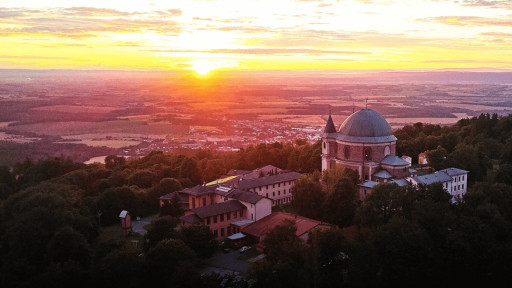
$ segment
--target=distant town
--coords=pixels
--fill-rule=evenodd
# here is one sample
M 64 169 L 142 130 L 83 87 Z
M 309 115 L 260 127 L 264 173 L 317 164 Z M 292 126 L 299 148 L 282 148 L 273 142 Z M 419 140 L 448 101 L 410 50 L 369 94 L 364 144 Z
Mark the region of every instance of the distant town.
M 452 125 L 461 119 L 477 116 L 483 113 L 506 115 L 512 112 L 512 89 L 506 80 L 506 73 L 434 72 L 428 74 L 402 73 L 401 77 L 408 80 L 407 84 L 396 84 L 391 81 L 393 75 L 385 73 L 357 78 L 337 78 L 333 75 L 313 78 L 270 78 L 265 81 L 243 78 L 224 83 L 219 81 L 202 88 L 198 83 L 185 83 L 171 79 L 161 80 L 166 74 L 154 73 L 91 71 L 73 72 L 75 77 L 69 78 L 65 72 L 39 70 L 0 70 L 0 95 L 0 155 L 3 163 L 10 164 L 27 158 L 38 159 L 63 156 L 82 162 L 112 154 L 141 157 L 153 150 L 172 151 L 183 149 L 210 149 L 220 151 L 236 151 L 241 148 L 262 143 L 287 142 L 299 139 L 312 143 L 319 140 L 330 112 L 335 123 L 339 125 L 352 113 L 367 106 L 384 116 L 394 130 L 419 122 L 440 125 Z M 444 83 L 445 76 L 457 80 L 459 84 Z

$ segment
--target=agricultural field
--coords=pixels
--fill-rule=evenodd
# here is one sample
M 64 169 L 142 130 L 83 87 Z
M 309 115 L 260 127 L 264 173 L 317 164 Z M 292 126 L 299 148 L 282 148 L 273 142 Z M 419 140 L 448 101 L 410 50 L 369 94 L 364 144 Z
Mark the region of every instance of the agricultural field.
M 445 83 L 411 78 L 408 74 L 395 83 L 388 77 L 355 79 L 348 77 L 337 79 L 332 76 L 307 79 L 290 77 L 261 79 L 240 79 L 230 78 L 230 82 L 203 83 L 198 80 L 186 82 L 181 79 L 162 79 L 160 74 L 148 74 L 83 71 L 70 78 L 64 73 L 45 71 L 24 71 L 12 76 L 6 69 L 0 71 L 0 141 L 23 145 L 43 141 L 65 145 L 82 144 L 88 147 L 106 148 L 136 156 L 153 149 L 200 148 L 217 149 L 219 144 L 224 149 L 234 149 L 261 142 L 286 141 L 302 138 L 314 143 L 318 138 L 330 112 L 337 127 L 352 113 L 367 106 L 383 115 L 394 129 L 418 122 L 446 125 L 450 125 L 461 119 L 477 116 L 481 113 L 494 113 L 506 115 L 512 112 L 512 86 L 487 76 L 476 82 Z M 89 158 L 100 156 L 92 153 Z M 45 150 L 43 155 L 52 154 Z

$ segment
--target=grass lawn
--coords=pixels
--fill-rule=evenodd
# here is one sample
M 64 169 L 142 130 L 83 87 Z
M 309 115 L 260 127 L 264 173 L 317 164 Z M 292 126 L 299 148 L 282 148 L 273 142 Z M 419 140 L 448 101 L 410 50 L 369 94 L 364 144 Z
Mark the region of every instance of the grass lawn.
M 292 205 L 290 204 L 282 204 L 284 205 L 280 205 L 274 206 L 272 208 L 272 213 L 277 212 L 283 212 L 292 213 L 296 213 Z

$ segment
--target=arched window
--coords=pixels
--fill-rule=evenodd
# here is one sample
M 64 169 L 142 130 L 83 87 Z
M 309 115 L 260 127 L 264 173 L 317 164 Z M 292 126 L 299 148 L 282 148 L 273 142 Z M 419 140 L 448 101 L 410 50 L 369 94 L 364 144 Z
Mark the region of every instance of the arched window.
M 365 147 L 364 152 L 364 159 L 367 160 L 371 160 L 372 158 L 372 149 L 369 147 Z
M 350 146 L 344 146 L 344 155 L 345 159 L 349 159 L 350 157 Z
M 390 147 L 388 146 L 386 146 L 384 152 L 384 156 L 390 155 Z

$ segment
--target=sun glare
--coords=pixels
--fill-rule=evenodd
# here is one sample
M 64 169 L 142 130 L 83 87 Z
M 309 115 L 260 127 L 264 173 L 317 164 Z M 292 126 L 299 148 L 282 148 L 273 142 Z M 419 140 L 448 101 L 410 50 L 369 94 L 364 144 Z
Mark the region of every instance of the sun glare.
M 212 62 L 205 60 L 198 60 L 191 62 L 191 66 L 190 69 L 194 70 L 197 74 L 204 76 L 208 74 L 208 73 L 217 68 Z
M 194 71 L 199 75 L 204 76 L 208 75 L 211 71 L 222 68 L 235 67 L 237 66 L 237 64 L 230 61 L 210 60 L 200 59 L 198 60 L 194 60 L 190 62 L 189 61 L 190 67 L 186 69 L 189 69 Z

